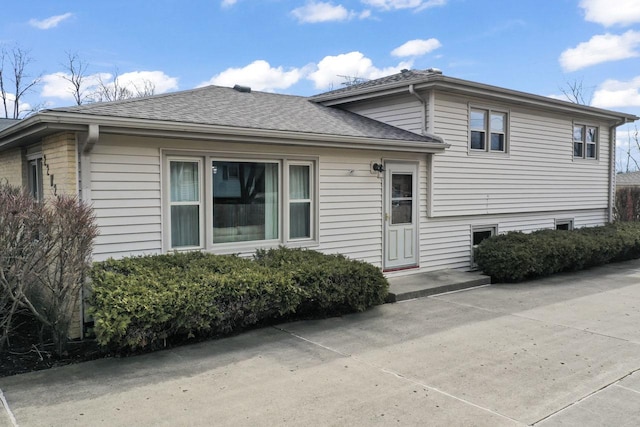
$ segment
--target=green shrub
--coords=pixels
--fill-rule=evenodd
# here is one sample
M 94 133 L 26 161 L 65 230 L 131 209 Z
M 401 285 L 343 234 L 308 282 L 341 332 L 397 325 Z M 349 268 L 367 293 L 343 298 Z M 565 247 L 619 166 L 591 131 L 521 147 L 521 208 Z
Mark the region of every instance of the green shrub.
M 305 292 L 306 298 L 297 312 L 302 315 L 314 315 L 337 314 L 364 310 L 374 305 L 383 304 L 388 292 L 388 283 L 380 269 L 370 264 L 360 261 L 348 259 L 342 255 L 326 255 L 315 251 L 302 249 L 292 249 L 281 247 L 276 249 L 256 251 L 255 259 L 260 265 L 289 272 L 294 282 Z
M 575 271 L 615 261 L 631 259 L 640 257 L 640 224 L 628 223 L 618 223 L 601 227 L 583 228 L 571 231 L 553 230 L 542 230 L 527 234 L 519 232 L 513 232 L 493 237 L 482 242 L 476 250 L 474 258 L 480 269 L 498 282 L 516 282 L 528 279 L 547 276 L 558 272 Z
M 94 331 L 99 344 L 132 349 L 160 345 L 168 337 L 185 334 L 221 334 L 252 325 L 268 318 L 282 316 L 294 311 L 301 301 L 301 294 L 287 275 L 272 269 L 262 268 L 247 260 L 232 256 L 214 256 L 194 252 L 185 254 L 161 255 L 111 260 L 95 264 L 91 274 L 92 283 L 91 312 L 94 318 Z
M 182 335 L 197 335 L 201 336 L 225 334 L 258 324 L 277 320 L 287 316 L 318 316 L 364 310 L 373 305 L 383 303 L 388 291 L 388 283 L 378 268 L 364 262 L 354 261 L 338 255 L 324 255 L 317 252 L 282 248 L 266 251 L 259 251 L 254 260 L 231 256 L 219 256 L 195 252 L 127 258 L 95 263 L 91 273 L 93 291 L 90 301 L 96 337 L 100 344 L 121 349 L 131 349 L 162 346 L 167 338 Z

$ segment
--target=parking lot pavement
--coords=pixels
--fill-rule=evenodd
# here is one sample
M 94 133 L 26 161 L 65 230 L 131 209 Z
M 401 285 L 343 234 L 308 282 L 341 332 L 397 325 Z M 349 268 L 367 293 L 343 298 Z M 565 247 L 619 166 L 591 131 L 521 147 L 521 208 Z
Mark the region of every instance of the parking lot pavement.
M 19 426 L 130 425 L 432 425 L 436 426 L 567 425 L 637 425 L 640 418 L 640 307 L 640 261 L 633 261 L 516 285 L 497 285 L 377 307 L 364 313 L 322 320 L 294 322 L 248 332 L 242 335 L 124 359 L 106 359 L 0 379 L 0 387 Z

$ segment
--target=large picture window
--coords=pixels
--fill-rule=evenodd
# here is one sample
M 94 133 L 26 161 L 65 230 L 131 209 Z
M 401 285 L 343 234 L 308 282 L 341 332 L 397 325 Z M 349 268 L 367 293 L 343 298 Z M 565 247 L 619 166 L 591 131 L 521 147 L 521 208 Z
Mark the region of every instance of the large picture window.
M 165 198 L 165 210 L 167 217 L 165 243 L 167 250 L 199 248 L 213 250 L 217 248 L 226 251 L 251 247 L 267 247 L 282 244 L 307 244 L 317 238 L 316 161 L 304 159 L 242 159 L 204 154 L 200 156 L 168 156 Z
M 213 243 L 221 243 L 278 239 L 279 235 L 278 206 L 279 206 L 278 163 L 214 161 L 212 162 L 213 202 L 212 216 L 213 220 Z
M 478 109 L 474 108 L 470 110 L 469 123 L 469 148 L 474 151 L 493 152 L 507 152 L 507 127 L 508 117 L 507 113 L 485 109 Z

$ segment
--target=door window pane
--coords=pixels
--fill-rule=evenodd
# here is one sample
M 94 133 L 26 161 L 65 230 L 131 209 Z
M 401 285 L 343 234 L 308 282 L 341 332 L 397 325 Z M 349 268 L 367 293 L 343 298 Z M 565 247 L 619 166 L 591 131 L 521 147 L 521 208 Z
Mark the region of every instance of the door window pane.
M 399 174 L 393 173 L 391 179 L 392 190 L 391 201 L 391 224 L 407 224 L 412 223 L 413 205 L 413 174 Z
M 412 223 L 412 205 L 413 207 L 412 200 L 398 200 L 392 202 L 392 214 L 391 219 L 393 225 L 400 224 L 408 224 Z
M 410 174 L 392 174 L 392 197 L 395 198 L 405 197 L 412 198 L 412 180 L 413 176 Z
M 278 238 L 278 163 L 212 161 L 213 201 L 213 243 L 270 240 Z M 224 171 L 233 171 L 233 173 L 224 173 Z

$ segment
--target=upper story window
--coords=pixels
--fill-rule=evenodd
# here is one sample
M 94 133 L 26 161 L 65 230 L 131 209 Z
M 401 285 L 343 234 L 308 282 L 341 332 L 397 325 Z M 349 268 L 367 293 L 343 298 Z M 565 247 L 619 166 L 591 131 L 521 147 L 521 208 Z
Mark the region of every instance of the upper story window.
M 505 112 L 495 111 L 488 109 L 482 109 L 472 108 L 470 111 L 470 127 L 469 146 L 472 151 L 497 152 L 507 152 L 507 130 L 508 114 Z
M 597 127 L 584 125 L 574 125 L 573 130 L 573 146 L 574 158 L 597 159 L 598 130 Z

